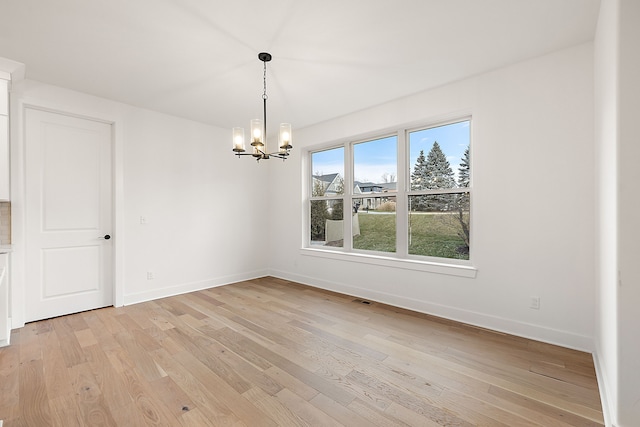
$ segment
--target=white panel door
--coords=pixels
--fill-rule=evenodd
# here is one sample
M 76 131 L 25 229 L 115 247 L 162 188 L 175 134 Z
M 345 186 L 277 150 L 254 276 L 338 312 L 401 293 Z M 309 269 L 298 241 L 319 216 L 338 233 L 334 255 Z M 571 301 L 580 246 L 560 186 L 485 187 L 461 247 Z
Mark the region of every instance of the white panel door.
M 26 252 L 26 321 L 32 321 L 113 305 L 112 228 L 112 130 L 110 124 L 36 109 L 27 108 L 25 136 Z

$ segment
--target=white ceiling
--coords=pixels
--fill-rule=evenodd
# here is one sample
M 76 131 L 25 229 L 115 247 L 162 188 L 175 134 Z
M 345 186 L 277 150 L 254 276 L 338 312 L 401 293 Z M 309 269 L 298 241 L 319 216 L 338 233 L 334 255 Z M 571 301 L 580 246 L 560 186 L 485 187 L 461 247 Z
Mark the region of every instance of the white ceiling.
M 260 51 L 270 52 L 274 58 L 268 65 L 267 83 L 269 123 L 291 122 L 296 129 L 519 61 L 592 40 L 595 32 L 600 0 L 207 0 L 0 0 L 0 56 L 25 64 L 28 78 L 226 128 L 248 125 L 249 119 L 262 116 L 262 63 L 256 57 Z

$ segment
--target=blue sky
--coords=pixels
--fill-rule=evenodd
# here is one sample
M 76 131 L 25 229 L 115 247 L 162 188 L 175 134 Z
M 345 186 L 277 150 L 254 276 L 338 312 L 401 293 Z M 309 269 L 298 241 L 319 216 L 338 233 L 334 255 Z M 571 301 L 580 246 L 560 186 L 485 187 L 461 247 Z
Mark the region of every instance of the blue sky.
M 469 121 L 464 121 L 443 126 L 423 130 L 410 133 L 410 141 L 409 164 L 412 172 L 421 149 L 423 150 L 426 158 L 433 145 L 437 141 L 440 146 L 457 178 L 458 168 L 465 150 L 469 146 L 470 140 L 470 134 Z
M 464 121 L 434 128 L 410 132 L 409 161 L 409 173 L 412 171 L 420 151 L 424 149 L 424 155 L 427 156 L 435 141 L 437 141 L 448 160 L 456 176 L 459 164 L 466 148 L 469 146 L 470 136 L 469 121 Z M 396 136 L 354 144 L 354 177 L 356 181 L 364 182 L 368 181 L 378 183 L 383 181 L 383 175 L 387 174 L 397 176 L 397 155 Z M 312 159 L 312 170 L 314 174 L 318 173 L 323 174 L 339 173 L 344 177 L 344 148 L 339 148 L 313 153 Z

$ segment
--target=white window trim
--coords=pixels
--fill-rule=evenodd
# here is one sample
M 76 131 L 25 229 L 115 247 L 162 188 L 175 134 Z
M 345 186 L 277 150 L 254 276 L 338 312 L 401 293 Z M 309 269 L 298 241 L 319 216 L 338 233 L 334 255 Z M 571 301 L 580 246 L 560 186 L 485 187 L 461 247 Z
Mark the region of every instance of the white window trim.
M 477 273 L 477 268 L 470 265 L 458 264 L 454 264 L 455 259 L 446 259 L 447 263 L 409 258 L 402 259 L 385 255 L 380 255 L 383 253 L 367 251 L 367 253 L 355 252 L 348 252 L 343 250 L 308 247 L 300 248 L 301 255 L 349 262 L 374 265 L 394 268 L 449 275 L 461 277 L 475 278 Z M 445 260 L 444 258 L 436 258 L 439 260 Z
M 384 131 L 368 133 L 359 137 L 341 139 L 328 143 L 308 147 L 303 150 L 302 173 L 306 183 L 303 187 L 303 225 L 301 255 L 336 260 L 405 269 L 471 278 L 476 278 L 477 268 L 473 265 L 471 255 L 469 260 L 412 255 L 408 254 L 408 228 L 407 221 L 396 221 L 396 252 L 378 252 L 353 249 L 352 216 L 347 214 L 344 219 L 344 248 L 312 246 L 309 233 L 310 221 L 309 200 L 343 200 L 343 209 L 350 211 L 354 198 L 360 198 L 353 194 L 353 177 L 351 171 L 353 164 L 353 145 L 359 143 L 391 136 L 397 136 L 397 147 L 398 163 L 404 170 L 397 170 L 396 216 L 404 218 L 408 215 L 408 197 L 413 195 L 469 192 L 473 199 L 472 182 L 469 187 L 437 190 L 412 191 L 406 187 L 410 179 L 411 167 L 408 163 L 408 134 L 415 131 L 470 120 L 471 134 L 473 127 L 472 115 L 468 113 L 448 117 L 432 122 L 400 126 Z M 345 194 L 340 196 L 312 197 L 309 186 L 309 177 L 312 173 L 310 157 L 313 152 L 333 149 L 344 148 L 345 157 L 344 172 L 344 180 Z M 474 228 L 472 212 L 471 219 L 472 241 Z M 472 176 L 474 169 L 472 165 L 471 170 Z M 473 203 L 470 208 L 473 212 Z

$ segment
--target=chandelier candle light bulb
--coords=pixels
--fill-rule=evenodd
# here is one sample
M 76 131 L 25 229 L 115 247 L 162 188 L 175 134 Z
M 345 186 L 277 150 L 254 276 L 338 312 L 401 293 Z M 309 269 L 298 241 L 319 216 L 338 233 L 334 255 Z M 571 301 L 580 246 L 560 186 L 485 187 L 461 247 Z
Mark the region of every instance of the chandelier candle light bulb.
M 254 119 L 250 122 L 252 138 L 252 143 L 250 144 L 254 146 L 259 145 L 263 145 L 262 138 L 262 129 L 263 125 L 261 120 L 259 119 Z
M 233 151 L 237 153 L 243 152 L 245 151 L 245 147 L 244 128 L 234 127 L 232 131 L 233 135 Z
M 267 132 L 266 111 L 267 98 L 266 87 L 266 63 L 270 61 L 272 57 L 269 53 L 263 52 L 258 55 L 258 59 L 263 62 L 263 75 L 264 91 L 262 96 L 263 102 L 263 120 L 257 119 L 250 120 L 250 131 L 251 145 L 253 148 L 253 153 L 245 153 L 244 132 L 243 128 L 232 128 L 233 150 L 238 157 L 242 155 L 251 155 L 258 161 L 262 159 L 268 159 L 272 156 L 285 160 L 290 155 L 289 150 L 293 148 L 291 144 L 292 138 L 291 124 L 287 123 L 280 124 L 279 135 L 279 151 L 268 153 L 266 150 L 266 136 Z
M 280 124 L 279 141 L 279 147 L 281 152 L 285 152 L 292 148 L 290 144 L 291 140 L 291 125 L 287 123 Z

